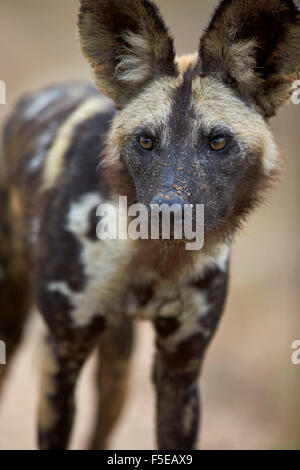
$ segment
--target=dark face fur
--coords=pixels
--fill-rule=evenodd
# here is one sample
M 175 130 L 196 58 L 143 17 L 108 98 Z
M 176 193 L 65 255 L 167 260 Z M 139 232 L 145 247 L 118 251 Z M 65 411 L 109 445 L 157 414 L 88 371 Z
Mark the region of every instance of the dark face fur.
M 108 139 L 105 164 L 113 189 L 118 193 L 128 195 L 131 202 L 139 202 L 149 206 L 153 204 L 205 204 L 205 234 L 212 238 L 226 238 L 232 234 L 245 216 L 260 199 L 262 193 L 277 171 L 278 152 L 266 121 L 288 99 L 291 92 L 291 81 L 298 77 L 300 62 L 300 17 L 292 1 L 274 0 L 270 1 L 226 0 L 222 2 L 201 42 L 199 54 L 175 60 L 173 43 L 156 9 L 151 2 L 139 0 L 113 1 L 83 0 L 80 27 L 83 49 L 93 65 L 99 87 L 115 100 L 120 112 L 115 119 Z M 273 28 L 271 32 L 267 22 L 272 22 Z

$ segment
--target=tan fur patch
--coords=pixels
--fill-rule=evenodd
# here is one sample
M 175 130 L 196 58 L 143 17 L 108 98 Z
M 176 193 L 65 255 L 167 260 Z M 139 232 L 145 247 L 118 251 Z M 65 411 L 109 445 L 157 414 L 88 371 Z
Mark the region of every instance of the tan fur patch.
M 10 192 L 10 206 L 13 216 L 16 217 L 21 218 L 23 215 L 23 206 L 20 193 L 14 188 L 12 188 Z
M 180 75 L 183 75 L 186 70 L 190 67 L 192 67 L 196 66 L 198 59 L 198 55 L 197 53 L 194 53 L 185 55 L 177 57 L 176 56 L 176 60 L 175 60 L 178 67 L 178 72 L 179 70 Z

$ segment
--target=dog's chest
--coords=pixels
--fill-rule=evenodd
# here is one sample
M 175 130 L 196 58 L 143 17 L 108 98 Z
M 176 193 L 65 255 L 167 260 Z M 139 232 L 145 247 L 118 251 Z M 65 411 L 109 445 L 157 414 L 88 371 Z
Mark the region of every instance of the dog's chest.
M 194 261 L 177 272 L 167 276 L 162 275 L 154 266 L 144 262 L 140 254 L 140 245 L 139 241 L 113 239 L 101 240 L 96 235 L 98 221 L 90 214 L 96 214 L 97 208 L 103 201 L 98 193 L 92 192 L 86 194 L 77 201 L 70 204 L 62 218 L 61 235 L 65 239 L 66 235 L 78 247 L 72 258 L 67 260 L 68 272 L 72 264 L 72 272 L 78 271 L 83 281 L 76 289 L 70 284 L 66 269 L 64 277 L 63 267 L 64 263 L 59 263 L 60 273 L 53 271 L 53 279 L 47 281 L 46 289 L 52 293 L 57 293 L 65 298 L 71 306 L 70 319 L 75 327 L 82 327 L 90 325 L 97 316 L 103 316 L 109 325 L 116 325 L 126 316 L 137 317 L 153 320 L 160 318 L 181 318 L 184 314 L 186 321 L 204 315 L 209 308 L 206 290 L 195 288 L 193 282 L 204 273 L 207 267 L 212 265 L 221 266 L 228 254 L 228 250 L 213 257 L 199 253 Z M 53 280 L 58 277 L 63 280 L 59 281 Z

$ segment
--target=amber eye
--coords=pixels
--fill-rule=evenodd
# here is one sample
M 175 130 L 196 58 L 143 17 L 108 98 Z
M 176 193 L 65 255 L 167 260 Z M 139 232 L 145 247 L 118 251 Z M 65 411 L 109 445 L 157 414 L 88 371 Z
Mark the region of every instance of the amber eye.
M 140 135 L 137 140 L 140 147 L 145 151 L 149 151 L 153 150 L 154 146 L 154 144 L 153 139 L 146 135 Z
M 224 150 L 227 146 L 228 142 L 226 137 L 224 137 L 220 136 L 220 137 L 215 138 L 210 141 L 210 148 L 214 151 L 219 151 Z

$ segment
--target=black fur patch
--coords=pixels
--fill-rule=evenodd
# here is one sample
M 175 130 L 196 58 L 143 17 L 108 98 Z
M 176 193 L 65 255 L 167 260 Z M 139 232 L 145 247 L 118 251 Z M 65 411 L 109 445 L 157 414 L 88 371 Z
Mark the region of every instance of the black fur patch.
M 155 319 L 155 328 L 157 332 L 160 337 L 164 338 L 171 335 L 177 331 L 180 325 L 180 324 L 177 318 L 171 317 L 170 318 L 164 317 L 159 317 Z

